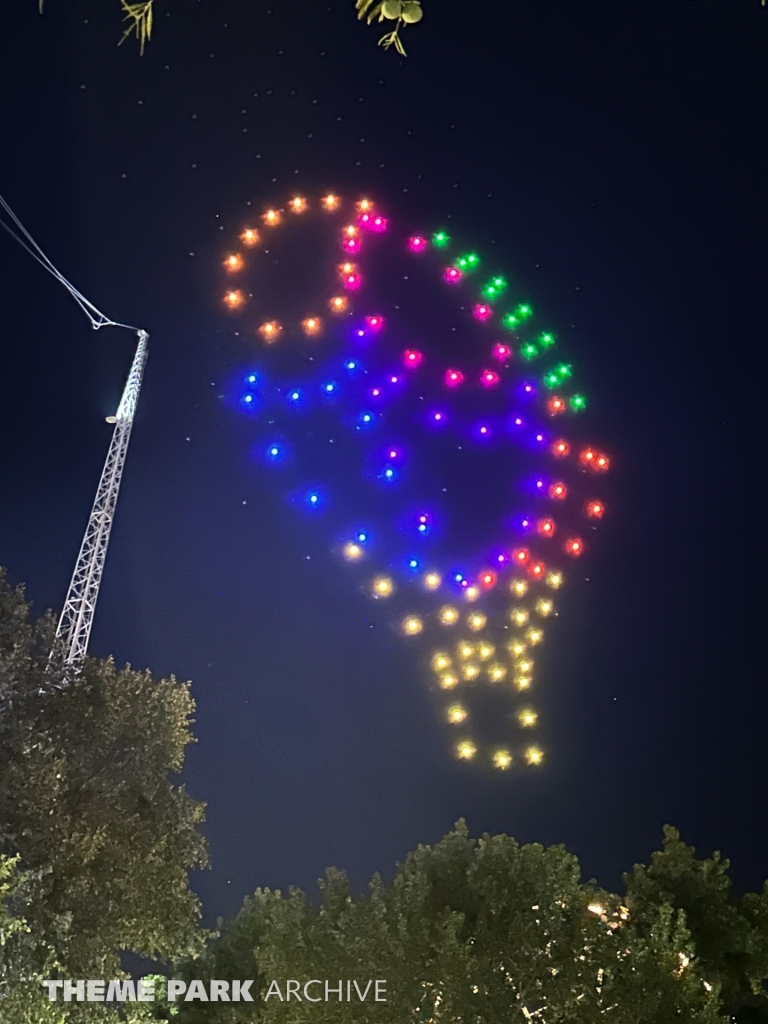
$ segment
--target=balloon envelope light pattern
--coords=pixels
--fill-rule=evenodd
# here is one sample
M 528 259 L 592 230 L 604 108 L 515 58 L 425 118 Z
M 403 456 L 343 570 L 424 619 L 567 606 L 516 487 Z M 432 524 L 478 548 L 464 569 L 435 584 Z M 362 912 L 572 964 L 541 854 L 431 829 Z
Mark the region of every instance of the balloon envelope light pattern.
M 294 195 L 238 229 L 221 258 L 221 304 L 243 349 L 235 404 L 247 417 L 262 471 L 281 473 L 283 490 L 312 530 L 323 531 L 334 558 L 327 571 L 347 573 L 364 598 L 381 604 L 393 630 L 409 645 L 434 690 L 439 720 L 456 759 L 502 772 L 541 765 L 547 754 L 536 738 L 542 720 L 536 705 L 536 653 L 553 629 L 560 592 L 576 564 L 589 559 L 595 531 L 609 510 L 600 488 L 612 458 L 588 431 L 589 400 L 578 386 L 575 365 L 510 273 L 473 248 L 464 248 L 445 229 L 403 228 L 368 197 L 354 200 L 332 193 L 315 198 Z

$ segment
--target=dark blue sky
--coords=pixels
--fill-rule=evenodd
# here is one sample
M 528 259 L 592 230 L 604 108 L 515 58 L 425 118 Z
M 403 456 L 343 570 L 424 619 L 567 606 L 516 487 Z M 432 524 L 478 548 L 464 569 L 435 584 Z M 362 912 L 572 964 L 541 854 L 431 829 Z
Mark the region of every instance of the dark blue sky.
M 31 1 L 15 4 L 4 23 L 0 190 L 59 268 L 105 313 L 149 329 L 152 345 L 90 651 L 194 681 L 198 738 L 184 775 L 192 794 L 207 801 L 214 869 L 196 879 L 209 918 L 232 913 L 255 886 L 309 886 L 328 864 L 348 868 L 357 884 L 466 817 L 473 831 L 507 831 L 523 841 L 564 842 L 606 887 L 659 844 L 662 823 L 672 822 L 703 852 L 722 848 L 742 886 L 759 887 L 768 873 L 758 810 L 766 784 L 761 515 L 765 442 L 762 413 L 766 299 L 768 14 L 756 0 L 679 0 L 638 5 L 548 1 L 463 7 L 426 3 L 424 22 L 404 33 L 408 59 L 376 49 L 377 32 L 356 23 L 351 4 L 158 0 L 155 34 L 142 59 L 130 40 L 119 49 L 118 1 L 49 2 L 42 18 Z M 217 304 L 222 237 L 235 234 L 247 207 L 329 189 L 370 193 L 406 225 L 446 225 L 514 272 L 568 347 L 592 401 L 590 426 L 614 457 L 610 512 L 581 583 L 563 596 L 557 628 L 542 652 L 540 681 L 549 762 L 538 774 L 488 778 L 451 761 L 417 662 L 349 583 L 329 553 L 327 537 L 286 512 L 279 491 L 251 462 L 241 420 L 215 398 L 245 361 Z M 0 558 L 39 609 L 62 603 L 109 439 L 104 416 L 113 411 L 132 356 L 133 338 L 120 331 L 93 333 L 70 297 L 10 240 L 0 238 L 4 389 L 0 412 Z

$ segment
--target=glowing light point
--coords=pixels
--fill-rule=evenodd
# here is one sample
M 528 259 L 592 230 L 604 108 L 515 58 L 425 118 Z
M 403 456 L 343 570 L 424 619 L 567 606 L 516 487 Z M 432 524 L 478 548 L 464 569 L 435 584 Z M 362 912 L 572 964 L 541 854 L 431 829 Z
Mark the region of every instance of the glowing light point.
M 553 346 L 556 342 L 555 336 L 550 332 L 542 332 L 537 339 L 542 350 L 545 350 Z
M 449 672 L 440 676 L 440 685 L 442 689 L 449 690 L 455 688 L 458 684 L 459 680 L 457 676 Z
M 546 567 L 543 562 L 535 562 L 530 564 L 527 571 L 532 578 L 537 579 L 542 579 L 545 575 Z
M 567 411 L 567 405 L 565 400 L 558 396 L 554 396 L 547 402 L 547 407 L 550 415 L 559 415 Z
M 424 625 L 422 619 L 417 616 L 408 616 L 403 621 L 401 625 L 403 634 L 407 636 L 415 636 L 419 634 L 423 631 Z
M 238 290 L 231 290 L 225 293 L 224 300 L 225 305 L 231 310 L 235 310 L 244 304 L 244 297 L 242 292 Z
M 337 210 L 340 205 L 340 198 L 337 196 L 332 194 L 328 194 L 321 199 L 321 204 L 325 210 L 331 212 Z
M 427 247 L 427 240 L 420 236 L 413 236 L 408 239 L 407 247 L 411 253 L 421 253 L 425 251 Z
M 455 704 L 448 707 L 446 715 L 447 719 L 450 724 L 462 724 L 467 718 L 467 711 L 461 704 Z
M 464 381 L 464 374 L 458 369 L 449 368 L 445 373 L 444 380 L 446 386 L 453 388 L 460 386 Z
M 336 393 L 338 387 L 335 381 L 330 381 L 325 383 L 322 387 L 323 392 L 328 396 Z
M 546 537 L 550 537 L 554 535 L 556 531 L 555 521 L 549 518 L 538 520 L 537 526 L 537 530 L 539 534 Z
M 507 282 L 502 276 L 496 276 L 484 284 L 481 289 L 481 293 L 485 299 L 492 302 L 498 298 L 507 289 Z
M 481 572 L 479 579 L 482 586 L 486 589 L 491 589 L 496 585 L 497 579 L 497 574 L 492 570 L 485 570 Z
M 436 410 L 430 414 L 430 418 L 433 423 L 437 425 L 441 425 L 445 423 L 447 419 L 446 414 L 440 410 Z
M 535 646 L 542 642 L 544 634 L 542 629 L 529 629 L 525 635 L 526 640 L 531 646 Z
M 338 314 L 345 312 L 348 307 L 348 299 L 344 296 L 334 296 L 329 301 L 329 307 L 333 313 Z
M 389 598 L 394 592 L 394 584 L 391 578 L 387 576 L 380 576 L 375 578 L 371 586 L 372 595 L 376 598 Z
M 586 407 L 587 403 L 586 399 L 583 395 L 577 394 L 571 397 L 570 404 L 571 409 L 576 412 L 582 412 Z
M 475 653 L 475 646 L 468 641 L 461 641 L 457 647 L 457 651 L 459 658 L 465 661 L 471 659 Z
M 501 380 L 500 376 L 495 370 L 485 369 L 481 373 L 480 378 L 480 382 L 482 386 L 488 389 L 498 386 Z
M 362 283 L 362 278 L 360 274 L 354 271 L 347 274 L 343 277 L 342 282 L 345 288 L 350 291 L 358 290 Z
M 316 336 L 322 331 L 322 322 L 319 317 L 310 316 L 306 318 L 301 322 L 301 326 L 304 332 L 307 336 Z
M 481 661 L 486 661 L 494 656 L 495 650 L 493 645 L 489 643 L 483 643 L 478 648 L 478 655 Z
M 296 214 L 300 214 L 304 212 L 308 209 L 308 204 L 305 198 L 297 196 L 291 199 L 288 204 L 292 212 Z
M 549 587 L 556 590 L 560 588 L 564 581 L 562 573 L 558 572 L 550 572 L 546 578 L 546 582 Z
M 483 322 L 489 319 L 492 315 L 492 309 L 489 305 L 482 303 L 484 304 L 476 304 L 473 309 L 473 315 L 476 320 Z
M 342 247 L 344 251 L 351 254 L 355 254 L 360 252 L 362 247 L 361 239 L 354 237 L 348 237 L 343 239 L 342 243 Z
M 565 440 L 559 439 L 553 443 L 551 450 L 553 455 L 559 458 L 566 457 L 570 451 L 570 445 Z
M 373 315 L 365 317 L 365 321 L 368 327 L 374 331 L 378 331 L 382 329 L 384 325 L 384 318 L 379 315 Z
M 508 750 L 504 749 L 500 749 L 493 752 L 492 760 L 494 768 L 501 770 L 507 770 L 512 764 L 512 757 Z
M 429 531 L 431 523 L 430 517 L 426 513 L 422 513 L 417 516 L 417 533 L 425 534 Z
M 466 681 L 473 681 L 477 679 L 480 674 L 480 669 L 478 665 L 471 663 L 464 666 L 462 670 L 462 678 Z
M 459 256 L 456 262 L 456 266 L 463 272 L 470 272 L 478 268 L 480 264 L 480 258 L 476 253 L 471 252 Z
M 579 557 L 583 552 L 584 548 L 583 541 L 579 538 L 574 537 L 567 540 L 564 547 L 566 553 L 573 557 Z
M 265 213 L 262 218 L 268 226 L 276 226 L 280 224 L 282 218 L 279 210 L 273 209 L 268 209 Z
M 444 652 L 435 652 L 431 661 L 431 665 L 434 671 L 438 672 L 442 672 L 451 667 L 451 658 Z
M 372 231 L 380 233 L 386 231 L 388 227 L 388 223 L 387 219 L 379 215 L 372 218 L 368 226 Z
M 475 585 L 467 585 L 464 589 L 464 597 L 469 602 L 473 602 L 479 598 L 481 593 L 480 588 Z
M 363 548 L 357 543 L 350 541 L 343 546 L 343 557 L 350 562 L 355 562 L 360 560 L 364 554 Z
M 282 461 L 285 456 L 285 450 L 283 446 L 277 443 L 271 443 L 266 450 L 266 457 L 270 462 L 275 463 Z
M 492 352 L 494 358 L 500 362 L 505 362 L 511 358 L 512 352 L 509 346 L 498 341 L 494 346 Z
M 458 283 L 462 277 L 462 272 L 456 267 L 451 266 L 444 271 L 444 279 L 447 283 L 454 284 Z
M 525 751 L 525 756 L 527 764 L 533 766 L 537 766 L 541 764 L 544 756 L 542 751 L 538 748 L 534 747 L 530 747 Z
M 524 565 L 528 562 L 530 554 L 527 548 L 517 548 L 512 553 L 512 558 L 515 563 L 519 565 Z
M 465 740 L 458 743 L 455 748 L 457 757 L 462 760 L 472 760 L 475 756 L 477 752 L 477 748 L 473 742 L 469 740 Z
M 323 500 L 321 494 L 317 491 L 308 491 L 304 500 L 307 507 L 314 510 L 320 508 L 323 504 Z
M 522 709 L 518 714 L 518 721 L 521 727 L 526 728 L 531 728 L 535 726 L 539 717 L 532 709 Z
M 517 578 L 512 580 L 510 586 L 510 591 L 517 597 L 523 597 L 527 593 L 529 585 L 526 580 Z
M 473 644 L 467 641 L 463 641 L 459 643 L 457 650 L 459 657 L 463 660 L 467 660 L 473 657 L 475 652 L 475 648 Z
M 356 208 L 358 212 L 362 214 L 366 214 L 370 213 L 373 209 L 373 202 L 365 198 L 363 198 L 356 204 Z
M 567 496 L 568 490 L 565 484 L 561 481 L 557 481 L 550 485 L 548 492 L 549 497 L 554 500 L 564 500 Z
M 529 619 L 529 614 L 527 610 L 518 608 L 511 611 L 510 618 L 514 625 L 521 627 L 527 624 Z
M 507 670 L 505 666 L 497 662 L 489 665 L 487 670 L 489 679 L 493 682 L 500 682 L 504 680 L 507 674 Z
M 244 260 L 240 254 L 230 254 L 224 261 L 223 265 L 228 273 L 236 273 L 242 270 L 244 266 Z
M 554 604 L 552 600 L 544 598 L 541 598 L 536 604 L 535 608 L 538 614 L 543 617 L 547 617 L 551 615 L 554 609 Z
M 259 232 L 251 228 L 246 228 L 240 235 L 240 240 L 244 246 L 249 247 L 249 248 L 255 246 L 260 241 Z
M 458 609 L 452 606 L 445 606 L 438 612 L 438 617 L 441 624 L 448 626 L 452 626 L 458 623 L 460 616 Z
M 264 323 L 258 328 L 258 332 L 266 343 L 273 343 L 279 339 L 283 332 L 283 328 L 278 321 L 272 320 Z
M 442 582 L 440 574 L 436 572 L 428 572 L 424 578 L 424 585 L 426 589 L 433 591 L 439 588 Z
M 585 510 L 588 517 L 596 519 L 601 519 L 605 512 L 605 506 L 599 501 L 593 500 L 588 502 L 587 502 Z
M 406 368 L 413 369 L 417 368 L 423 362 L 423 355 L 420 351 L 413 349 L 408 349 L 403 352 L 402 361 Z
M 450 238 L 448 234 L 442 230 L 433 234 L 432 239 L 432 244 L 437 248 L 446 248 L 450 243 Z
M 467 619 L 467 625 L 470 630 L 474 632 L 479 632 L 484 628 L 487 622 L 487 617 L 482 613 L 476 612 L 469 615 Z

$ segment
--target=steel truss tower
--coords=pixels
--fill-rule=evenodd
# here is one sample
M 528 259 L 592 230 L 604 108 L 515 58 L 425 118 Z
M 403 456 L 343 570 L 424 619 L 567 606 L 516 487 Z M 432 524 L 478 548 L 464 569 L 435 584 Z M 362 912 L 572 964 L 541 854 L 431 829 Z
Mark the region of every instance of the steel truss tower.
M 136 354 L 115 416 L 108 420 L 116 424 L 92 509 L 56 633 L 64 647 L 64 664 L 71 672 L 78 673 L 86 655 L 122 475 L 147 355 L 148 333 L 139 329 Z

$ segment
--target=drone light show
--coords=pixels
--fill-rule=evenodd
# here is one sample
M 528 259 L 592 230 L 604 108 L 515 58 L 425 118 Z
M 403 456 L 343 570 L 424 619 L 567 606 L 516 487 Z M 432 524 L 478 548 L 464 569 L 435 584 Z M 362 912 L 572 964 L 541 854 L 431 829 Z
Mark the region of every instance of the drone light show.
M 335 194 L 314 199 L 296 195 L 240 226 L 222 260 L 221 307 L 235 323 L 244 361 L 233 404 L 249 421 L 258 473 L 278 473 L 285 498 L 311 531 L 326 531 L 329 551 L 328 572 L 346 573 L 363 598 L 376 603 L 399 641 L 411 646 L 433 688 L 439 720 L 456 758 L 498 771 L 542 765 L 546 750 L 536 739 L 542 720 L 536 705 L 536 657 L 558 614 L 558 593 L 590 551 L 598 524 L 609 511 L 600 488 L 611 458 L 588 432 L 588 400 L 577 384 L 575 367 L 511 275 L 443 230 L 403 230 L 368 197 L 353 202 Z

